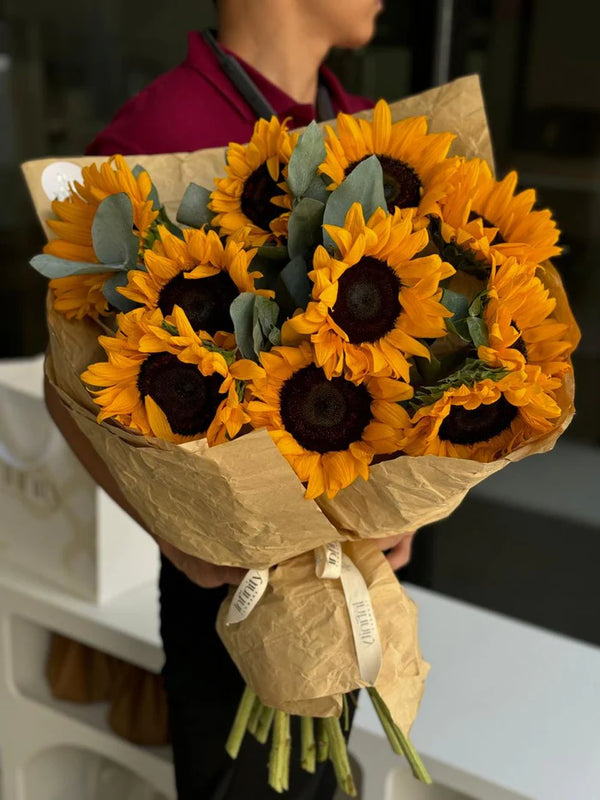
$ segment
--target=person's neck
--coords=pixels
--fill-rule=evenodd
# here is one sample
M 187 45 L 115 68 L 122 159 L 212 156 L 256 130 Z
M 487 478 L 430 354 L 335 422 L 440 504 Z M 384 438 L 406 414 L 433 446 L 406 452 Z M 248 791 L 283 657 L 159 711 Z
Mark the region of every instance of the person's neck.
M 319 67 L 327 55 L 329 46 L 315 35 L 303 35 L 298 30 L 298 20 L 292 20 L 290 14 L 283 25 L 280 14 L 276 28 L 272 23 L 266 7 L 261 4 L 253 4 L 254 14 L 234 15 L 221 19 L 218 36 L 220 43 L 258 71 L 297 102 L 314 104 L 316 99 Z

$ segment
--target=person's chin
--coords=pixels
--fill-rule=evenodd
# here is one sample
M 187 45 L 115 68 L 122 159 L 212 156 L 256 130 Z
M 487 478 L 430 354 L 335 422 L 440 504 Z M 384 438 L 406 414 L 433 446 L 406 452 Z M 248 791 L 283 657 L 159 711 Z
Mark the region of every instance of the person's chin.
M 370 30 L 365 31 L 361 34 L 357 33 L 336 43 L 336 47 L 343 49 L 348 49 L 353 50 L 362 48 L 369 44 L 373 37 L 374 33 L 374 26 L 372 26 Z

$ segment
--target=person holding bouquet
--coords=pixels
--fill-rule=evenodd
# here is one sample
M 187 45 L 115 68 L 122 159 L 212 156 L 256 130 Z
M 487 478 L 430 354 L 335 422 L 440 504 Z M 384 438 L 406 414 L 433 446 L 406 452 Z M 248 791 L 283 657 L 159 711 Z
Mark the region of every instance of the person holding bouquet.
M 321 64 L 332 47 L 361 48 L 371 39 L 382 0 L 351 0 L 343 4 L 311 0 L 218 0 L 219 30 L 217 37 L 208 33 L 189 33 L 186 61 L 158 79 L 125 104 L 105 130 L 94 139 L 87 151 L 89 155 L 144 154 L 191 151 L 250 140 L 257 118 L 276 116 L 293 128 L 307 125 L 312 119 L 329 119 L 339 112 L 353 113 L 372 106 L 372 101 L 346 93 L 334 74 Z M 164 675 L 170 711 L 178 800 L 234 800 L 242 795 L 260 799 L 277 795 L 264 781 L 266 751 L 248 736 L 237 761 L 230 761 L 223 747 L 244 684 L 215 631 L 215 617 L 229 585 L 240 582 L 244 570 L 210 564 L 159 540 L 162 557 L 160 585 L 161 601 L 161 630 L 166 656 Z M 109 471 L 69 417 L 54 390 L 47 384 L 47 401 L 51 414 L 91 476 L 132 516 L 136 517 Z M 294 767 L 289 797 L 306 800 L 326 800 L 334 795 L 335 779 L 330 764 L 326 761 L 313 776 Z M 409 561 L 412 535 L 379 541 L 395 570 Z

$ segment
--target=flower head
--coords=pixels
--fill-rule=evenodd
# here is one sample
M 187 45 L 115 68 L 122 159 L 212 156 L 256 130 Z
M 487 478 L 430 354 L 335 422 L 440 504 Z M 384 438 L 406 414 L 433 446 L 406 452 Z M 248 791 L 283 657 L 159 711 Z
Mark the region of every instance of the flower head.
M 108 361 L 93 364 L 83 373 L 82 379 L 91 389 L 95 401 L 101 408 L 97 421 L 112 418 L 122 425 L 144 435 L 158 437 L 170 442 L 179 443 L 205 437 L 212 446 L 236 435 L 249 416 L 242 410 L 234 373 L 242 380 L 253 374 L 251 370 L 235 367 L 234 362 L 235 354 L 220 347 L 224 340 L 193 329 L 182 310 L 178 306 L 166 321 L 159 309 L 149 312 L 142 308 L 118 316 L 118 330 L 115 337 L 102 336 L 98 339 L 108 355 Z
M 309 335 L 315 349 L 315 360 L 329 378 L 345 373 L 353 380 L 362 380 L 371 375 L 409 379 L 408 354 L 429 358 L 429 351 L 418 338 L 445 336 L 445 318 L 452 315 L 441 304 L 440 280 L 453 274 L 455 270 L 436 255 L 418 256 L 428 243 L 427 230 L 413 231 L 412 214 L 396 209 L 392 215 L 379 208 L 366 223 L 360 204 L 356 203 L 349 210 L 343 227 L 325 226 L 340 252 L 338 257 L 333 256 L 323 247 L 318 247 L 314 255 L 313 270 L 308 274 L 313 283 L 312 298 L 305 311 L 289 321 L 288 327 L 300 334 Z
M 408 421 L 408 413 L 397 403 L 412 396 L 412 388 L 399 380 L 371 378 L 358 385 L 341 376 L 330 379 L 315 362 L 312 347 L 305 341 L 298 347 L 276 347 L 268 353 L 261 353 L 262 374 L 249 384 L 249 392 L 254 399 L 249 402 L 248 409 L 254 428 L 265 427 L 302 482 L 307 482 L 307 498 L 311 499 L 325 492 L 331 497 L 354 481 L 358 475 L 368 479 L 368 467 L 375 454 L 390 454 L 399 450 L 403 442 L 403 430 Z
M 410 456 L 433 455 L 465 458 L 483 462 L 490 462 L 506 455 L 530 440 L 549 432 L 555 426 L 561 410 L 554 397 L 554 392 L 560 385 L 560 379 L 545 375 L 538 366 L 526 366 L 518 371 L 512 371 L 497 380 L 486 378 L 471 385 L 463 384 L 449 388 L 434 402 L 421 406 L 411 419 L 412 426 L 407 434 L 404 450 Z
M 468 160 L 457 158 L 449 161 L 443 171 L 445 175 L 445 195 L 439 202 L 440 212 L 434 211 L 441 219 L 440 231 L 443 242 L 455 244 L 477 261 L 487 264 L 500 263 L 512 256 L 518 258 L 522 263 L 531 262 L 538 264 L 560 253 L 562 249 L 556 245 L 560 233 L 549 210 L 532 210 L 536 200 L 535 190 L 529 189 L 516 194 L 517 172 L 511 172 L 501 181 L 495 180 L 487 163 L 480 159 Z
M 218 227 L 221 237 L 242 231 L 248 245 L 260 245 L 287 237 L 287 223 L 291 208 L 291 198 L 285 184 L 286 168 L 299 135 L 289 133 L 286 122 L 281 123 L 274 117 L 269 121 L 263 119 L 257 120 L 252 138 L 247 145 L 231 143 L 227 150 L 226 177 L 215 180 L 216 188 L 211 194 L 209 207 L 215 214 L 212 224 Z
M 440 163 L 444 161 L 454 136 L 449 133 L 432 134 L 427 132 L 427 121 L 425 117 L 413 117 L 392 124 L 390 107 L 383 99 L 375 105 L 372 122 L 344 114 L 339 114 L 337 120 L 337 134 L 328 125 L 325 143 L 327 156 L 319 170 L 331 179 L 330 189 L 336 189 L 352 171 L 357 164 L 372 155 L 376 155 L 382 165 L 385 195 L 390 213 L 396 208 L 418 208 L 417 218 L 429 213 L 435 208 L 437 200 L 443 196 L 443 185 L 437 178 Z
M 205 331 L 212 335 L 219 331 L 233 331 L 233 324 L 229 310 L 232 301 L 242 292 L 251 292 L 268 296 L 273 294 L 267 290 L 260 290 L 255 287 L 255 281 L 262 277 L 260 272 L 249 270 L 256 250 L 245 250 L 243 244 L 234 237 L 230 237 L 224 246 L 215 231 L 185 229 L 183 240 L 159 226 L 159 237 L 152 250 L 145 251 L 145 270 L 131 270 L 128 274 L 128 284 L 119 290 L 124 296 L 150 309 L 158 307 L 166 317 L 171 314 L 175 306 L 179 306 L 185 313 L 194 329 Z

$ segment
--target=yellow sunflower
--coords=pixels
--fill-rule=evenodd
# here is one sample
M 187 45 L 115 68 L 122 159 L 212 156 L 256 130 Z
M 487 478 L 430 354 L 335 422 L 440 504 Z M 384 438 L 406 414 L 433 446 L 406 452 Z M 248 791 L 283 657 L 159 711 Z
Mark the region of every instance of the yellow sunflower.
M 366 223 L 359 202 L 350 207 L 343 227 L 325 226 L 339 250 L 339 258 L 331 256 L 322 245 L 315 250 L 312 271 L 308 274 L 313 283 L 312 298 L 305 311 L 290 319 L 285 329 L 301 335 L 309 335 L 315 349 L 315 360 L 328 377 L 340 375 L 344 371 L 351 380 L 360 381 L 370 375 L 409 379 L 408 354 L 429 358 L 429 350 L 417 338 L 436 338 L 446 335 L 445 319 L 451 315 L 440 302 L 442 292 L 438 282 L 454 273 L 454 269 L 435 255 L 416 257 L 428 243 L 427 230 L 413 231 L 412 214 L 396 209 L 392 215 L 378 208 Z
M 483 314 L 488 329 L 489 346 L 479 346 L 478 357 L 492 367 L 503 367 L 507 369 L 519 369 L 526 363 L 539 365 L 545 373 L 556 374 L 569 369 L 567 359 L 574 345 L 566 339 L 567 326 L 552 317 L 557 303 L 537 276 L 535 264 L 522 265 L 512 256 L 499 267 L 492 265 L 488 286 L 487 301 Z
M 176 305 L 182 308 L 195 330 L 207 331 L 213 336 L 218 330 L 233 331 L 233 325 L 229 312 L 230 303 L 242 292 L 251 292 L 269 297 L 274 296 L 272 291 L 255 289 L 255 281 L 263 276 L 257 271 L 250 271 L 250 264 L 257 250 L 245 250 L 243 244 L 234 237 L 230 237 L 224 246 L 215 231 L 184 229 L 184 240 L 170 233 L 166 228 L 158 226 L 159 237 L 152 250 L 147 250 L 144 255 L 146 270 L 131 270 L 128 274 L 128 283 L 118 291 L 128 298 L 150 309 L 158 307 L 165 316 L 170 315 Z
M 287 236 L 287 224 L 292 205 L 291 197 L 285 183 L 287 165 L 299 134 L 289 134 L 285 120 L 282 124 L 274 117 L 269 121 L 263 119 L 257 120 L 251 140 L 247 145 L 230 144 L 227 151 L 227 177 L 215 180 L 216 188 L 211 194 L 209 207 L 215 214 L 212 225 L 218 227 L 221 237 L 243 230 L 247 245 L 258 245 L 278 241 Z
M 242 410 L 235 377 L 244 380 L 255 375 L 247 363 L 233 364 L 233 354 L 220 349 L 217 342 L 204 332 L 199 334 L 193 329 L 182 310 L 177 307 L 166 321 L 159 309 L 151 311 L 141 308 L 118 316 L 118 330 L 115 337 L 98 337 L 108 356 L 108 361 L 92 364 L 82 375 L 82 380 L 90 387 L 95 401 L 101 408 L 97 421 L 113 418 L 122 425 L 146 436 L 152 436 L 176 443 L 207 437 L 210 446 L 234 437 L 250 417 Z M 165 336 L 164 321 L 173 334 Z
M 110 273 L 97 273 L 95 274 L 82 274 L 49 280 L 49 286 L 53 294 L 53 307 L 67 318 L 80 320 L 87 316 L 94 319 L 110 313 L 109 305 L 103 293 L 104 283 Z
M 146 238 L 158 215 L 149 197 L 152 187 L 148 173 L 143 171 L 135 178 L 122 156 L 117 155 L 99 166 L 93 164 L 82 169 L 82 183 L 76 182 L 68 198 L 52 201 L 52 209 L 57 218 L 46 221 L 57 237 L 45 244 L 44 253 L 65 259 L 89 263 L 99 263 L 93 249 L 92 226 L 95 214 L 101 202 L 110 195 L 124 193 L 130 198 L 133 207 L 134 229 L 140 240 L 140 254 L 143 249 Z M 109 313 L 109 306 L 102 293 L 103 282 L 113 273 L 108 272 L 94 275 L 77 275 L 53 279 L 49 283 L 54 299 L 55 308 L 69 318 L 97 317 Z
M 549 210 L 532 210 L 536 200 L 535 190 L 529 189 L 515 194 L 518 177 L 516 172 L 511 172 L 501 181 L 495 180 L 487 163 L 480 159 L 467 160 L 456 157 L 444 168 L 446 195 L 440 202 L 440 211 L 432 212 L 441 218 L 440 230 L 443 241 L 457 246 L 476 260 L 491 264 L 493 258 L 497 264 L 512 256 L 523 262 L 531 261 L 537 264 L 561 253 L 561 248 L 556 245 L 559 237 L 559 231 Z
M 262 373 L 260 378 L 255 378 L 249 386 L 250 395 L 254 398 L 247 406 L 253 427 L 266 429 L 301 481 L 307 483 L 306 497 L 311 500 L 325 492 L 330 498 L 360 476 L 367 480 L 369 465 L 376 454 L 392 454 L 402 447 L 408 415 L 398 402 L 412 397 L 412 389 L 408 384 L 387 378 L 371 378 L 358 385 L 340 376 L 329 380 L 323 370 L 314 363 L 313 350 L 309 343 L 304 342 L 298 347 L 277 347 L 268 352 L 261 353 Z
M 444 194 L 443 182 L 438 179 L 439 167 L 446 157 L 454 135 L 449 133 L 428 134 L 426 117 L 408 118 L 392 124 L 390 107 L 383 99 L 375 105 L 372 123 L 343 113 L 337 116 L 337 133 L 328 125 L 325 143 L 327 154 L 325 161 L 320 166 L 320 171 L 331 179 L 330 189 L 336 189 L 360 162 L 372 155 L 377 155 L 382 167 L 385 195 L 390 213 L 396 208 L 418 208 L 418 218 L 430 213 L 437 208 L 437 202 Z
M 488 378 L 471 385 L 461 385 L 447 390 L 436 402 L 420 407 L 411 419 L 412 426 L 407 435 L 404 450 L 410 456 L 432 455 L 464 458 L 484 462 L 490 462 L 506 455 L 530 440 L 548 432 L 555 426 L 561 411 L 554 397 L 554 390 L 560 386 L 560 379 L 543 374 L 539 366 L 526 366 L 519 370 L 510 372 L 496 382 Z

